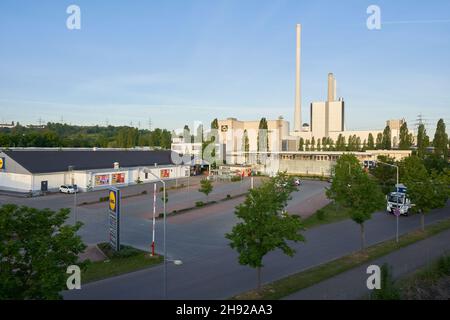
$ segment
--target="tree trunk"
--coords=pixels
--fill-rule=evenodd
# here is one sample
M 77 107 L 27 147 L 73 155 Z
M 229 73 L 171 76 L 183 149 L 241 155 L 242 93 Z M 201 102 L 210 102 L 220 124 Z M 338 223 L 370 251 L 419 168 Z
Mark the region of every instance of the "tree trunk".
M 257 291 L 260 292 L 261 288 L 261 267 L 257 267 Z
M 364 223 L 362 223 L 360 224 L 361 230 L 361 250 L 363 251 L 365 248 L 365 234 Z
M 422 212 L 421 217 L 421 225 L 422 231 L 425 231 L 425 216 L 424 212 Z

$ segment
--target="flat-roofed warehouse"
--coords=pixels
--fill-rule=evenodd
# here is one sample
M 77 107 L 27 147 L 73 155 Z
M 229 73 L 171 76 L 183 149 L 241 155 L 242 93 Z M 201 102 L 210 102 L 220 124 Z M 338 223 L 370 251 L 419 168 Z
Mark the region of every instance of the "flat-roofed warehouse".
M 98 190 L 112 186 L 123 186 L 156 181 L 156 179 L 150 172 L 163 179 L 174 179 L 188 176 L 190 171 L 188 165 L 174 165 L 172 151 L 124 150 L 80 149 L 53 149 L 49 150 L 39 149 L 11 149 L 0 151 L 0 190 L 23 192 L 50 191 L 57 191 L 61 185 L 76 184 L 80 191 Z

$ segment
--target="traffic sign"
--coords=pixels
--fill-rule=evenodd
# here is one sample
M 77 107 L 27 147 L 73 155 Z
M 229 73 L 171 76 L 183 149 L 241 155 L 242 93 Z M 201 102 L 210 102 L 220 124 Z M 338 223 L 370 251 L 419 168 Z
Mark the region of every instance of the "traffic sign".
M 394 208 L 394 215 L 398 217 L 399 215 L 400 217 L 401 212 L 400 214 L 400 209 L 398 208 Z

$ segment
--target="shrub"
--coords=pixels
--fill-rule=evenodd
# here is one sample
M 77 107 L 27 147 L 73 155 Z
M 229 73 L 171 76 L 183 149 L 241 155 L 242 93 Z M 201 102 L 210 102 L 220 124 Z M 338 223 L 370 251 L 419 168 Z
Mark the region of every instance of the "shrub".
M 393 279 L 391 270 L 387 264 L 384 264 L 381 268 L 381 289 L 375 289 L 372 293 L 371 298 L 375 300 L 400 300 L 400 291 L 395 285 Z
M 117 252 L 111 247 L 109 243 L 102 243 L 98 244 L 99 249 L 110 259 L 113 258 L 125 258 L 137 255 L 141 253 L 141 251 L 137 249 L 130 246 L 122 245 L 120 246 L 120 250 L 121 251 Z
M 200 207 L 204 206 L 204 202 L 202 201 L 198 201 L 196 202 L 195 203 L 196 207 Z
M 109 201 L 109 197 L 107 196 L 103 197 L 100 197 L 99 200 L 100 202 L 104 202 Z
M 144 190 L 140 193 L 145 194 L 149 193 L 146 191 L 148 190 Z
M 231 195 L 229 194 L 227 194 L 226 198 L 229 199 L 231 198 Z
M 239 176 L 235 175 L 237 176 L 232 176 L 231 178 L 231 182 L 236 182 L 241 181 L 241 176 Z
M 317 218 L 318 220 L 323 221 L 325 218 L 326 214 L 324 210 L 320 209 L 316 212 Z
M 438 272 L 443 275 L 450 275 L 450 255 L 442 257 L 439 259 L 437 264 Z

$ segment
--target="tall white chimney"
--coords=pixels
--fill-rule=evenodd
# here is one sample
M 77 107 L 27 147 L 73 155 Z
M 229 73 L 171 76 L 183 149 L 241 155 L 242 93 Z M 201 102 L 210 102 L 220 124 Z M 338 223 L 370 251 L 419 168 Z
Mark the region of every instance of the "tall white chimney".
M 300 71 L 301 63 L 301 24 L 297 24 L 296 29 L 296 72 L 295 95 L 295 101 L 294 124 L 294 131 L 301 131 L 302 127 L 301 116 L 301 80 L 300 75 L 301 75 Z
M 336 83 L 333 73 L 329 73 L 328 76 L 328 92 L 327 101 L 335 101 L 335 93 L 336 95 L 335 88 Z

